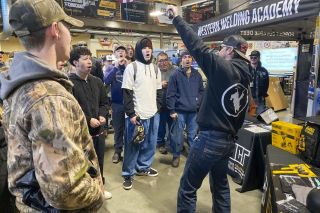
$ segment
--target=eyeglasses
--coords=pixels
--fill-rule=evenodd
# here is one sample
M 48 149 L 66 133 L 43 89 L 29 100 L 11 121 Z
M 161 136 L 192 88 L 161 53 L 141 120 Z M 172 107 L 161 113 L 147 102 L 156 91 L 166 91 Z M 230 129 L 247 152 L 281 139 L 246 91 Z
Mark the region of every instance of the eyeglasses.
M 168 59 L 162 59 L 157 61 L 160 63 L 163 63 L 168 61 Z
M 256 56 L 250 56 L 250 60 L 251 59 L 255 60 L 259 58 Z

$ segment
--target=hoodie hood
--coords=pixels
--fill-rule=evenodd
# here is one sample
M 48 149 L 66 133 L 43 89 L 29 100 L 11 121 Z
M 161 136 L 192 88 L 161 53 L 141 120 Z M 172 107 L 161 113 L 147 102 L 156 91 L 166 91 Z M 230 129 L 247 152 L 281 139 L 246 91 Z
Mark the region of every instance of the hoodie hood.
M 145 46 L 142 44 L 148 43 L 152 44 L 151 40 L 149 38 L 145 37 L 143 38 L 138 41 L 137 42 L 135 48 L 135 59 L 140 62 L 144 64 L 148 64 L 152 63 L 153 59 L 153 55 L 152 54 L 150 60 L 146 61 L 145 60 L 142 53 L 142 50 Z M 145 41 L 146 40 L 148 41 Z M 152 46 L 151 47 L 152 49 Z
M 250 64 L 245 61 L 245 60 L 237 58 L 231 60 L 231 63 L 235 66 L 240 70 L 241 70 L 241 71 L 244 76 L 248 76 L 250 79 L 251 82 L 252 76 L 250 72 Z
M 69 91 L 72 87 L 72 83 L 68 79 L 67 75 L 60 71 L 55 68 L 49 66 L 46 62 L 31 54 L 27 52 L 23 52 L 19 53 L 16 53 L 14 58 L 12 64 L 7 73 L 0 73 L 0 97 L 2 100 L 7 98 L 10 93 L 23 84 L 28 81 L 32 81 L 40 79 L 51 79 L 57 81 L 61 84 Z

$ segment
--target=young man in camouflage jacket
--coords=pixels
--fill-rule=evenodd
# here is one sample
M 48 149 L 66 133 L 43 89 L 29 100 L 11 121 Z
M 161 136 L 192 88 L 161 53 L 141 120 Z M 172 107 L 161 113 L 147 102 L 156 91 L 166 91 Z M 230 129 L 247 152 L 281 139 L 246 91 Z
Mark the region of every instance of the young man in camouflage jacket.
M 71 212 L 94 212 L 101 207 L 104 198 L 102 181 L 99 169 L 97 158 L 89 132 L 85 117 L 78 103 L 70 92 L 72 85 L 65 74 L 56 69 L 57 61 L 62 61 L 67 59 L 70 53 L 71 36 L 67 26 L 71 25 L 79 27 L 84 26 L 82 22 L 66 15 L 60 6 L 53 0 L 22 0 L 14 2 L 10 10 L 9 21 L 14 31 L 27 51 L 15 55 L 13 63 L 8 73 L 0 76 L 1 87 L 0 95 L 4 102 L 4 114 L 3 123 L 8 143 L 8 175 L 9 189 L 16 198 L 16 206 L 20 212 L 40 212 L 40 210 L 22 200 L 25 195 L 25 190 L 16 184 L 33 170 L 45 202 L 54 208 Z

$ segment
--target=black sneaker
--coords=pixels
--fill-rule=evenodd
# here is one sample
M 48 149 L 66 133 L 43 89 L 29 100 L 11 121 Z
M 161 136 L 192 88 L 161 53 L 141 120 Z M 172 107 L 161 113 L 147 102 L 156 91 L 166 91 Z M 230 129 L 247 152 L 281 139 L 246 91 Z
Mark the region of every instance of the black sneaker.
M 112 162 L 115 163 L 119 163 L 121 159 L 121 154 L 116 152 L 115 152 L 112 158 Z
M 173 157 L 172 163 L 172 167 L 176 167 L 175 168 L 179 167 L 180 159 L 180 157 Z
M 159 152 L 162 154 L 167 154 L 168 153 L 166 147 L 164 146 L 159 146 Z
M 124 180 L 123 184 L 123 188 L 126 190 L 130 190 L 132 188 L 132 184 L 133 180 L 131 177 L 125 177 Z
M 158 176 L 158 171 L 152 168 L 151 168 L 147 171 L 138 171 L 137 174 L 139 176 L 147 176 L 154 177 Z

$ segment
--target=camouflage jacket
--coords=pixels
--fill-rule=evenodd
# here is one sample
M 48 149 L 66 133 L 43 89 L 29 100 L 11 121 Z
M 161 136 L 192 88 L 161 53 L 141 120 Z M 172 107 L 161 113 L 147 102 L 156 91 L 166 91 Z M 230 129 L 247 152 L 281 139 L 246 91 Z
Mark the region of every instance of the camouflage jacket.
M 19 86 L 11 90 L 13 92 L 7 92 L 7 97 L 1 92 L 1 97 L 5 99 L 3 104 L 4 108 L 3 122 L 8 143 L 8 175 L 9 189 L 16 198 L 16 205 L 20 212 L 37 212 L 25 205 L 22 201 L 23 191 L 16 186 L 16 181 L 31 169 L 35 170 L 36 178 L 40 186 L 41 191 L 46 201 L 52 206 L 58 209 L 69 210 L 68 212 L 94 212 L 101 207 L 103 200 L 103 187 L 96 154 L 93 145 L 85 117 L 78 103 L 70 92 L 72 85 L 67 79 L 64 74 L 55 70 L 43 70 L 48 68 L 31 55 L 26 54 L 22 59 L 28 58 L 36 62 L 28 66 L 42 66 L 32 69 L 50 73 L 47 80 L 38 76 L 38 79 L 29 79 Z M 9 76 L 0 76 L 1 90 L 5 87 L 6 83 L 4 79 L 13 80 L 16 71 L 14 68 L 9 71 Z M 94 179 L 87 172 L 89 165 L 93 165 L 99 173 Z M 54 75 L 50 72 L 56 72 Z

